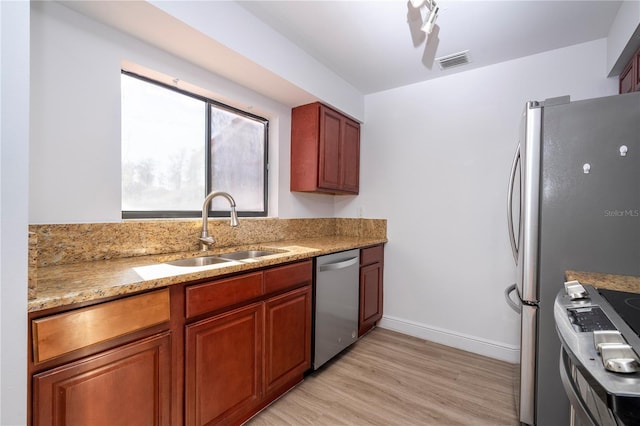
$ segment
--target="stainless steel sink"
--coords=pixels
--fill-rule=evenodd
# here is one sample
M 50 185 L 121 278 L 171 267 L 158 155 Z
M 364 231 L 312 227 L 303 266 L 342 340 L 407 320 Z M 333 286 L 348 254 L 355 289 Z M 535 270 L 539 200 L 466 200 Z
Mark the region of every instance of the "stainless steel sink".
M 261 257 L 280 253 L 279 251 L 259 250 L 244 250 L 216 255 L 204 256 L 181 259 L 167 262 L 166 263 L 173 266 L 188 267 L 198 267 L 218 264 L 235 261 L 247 261 Z
M 281 253 L 277 251 L 259 250 L 247 250 L 245 251 L 239 251 L 222 254 L 218 255 L 218 257 L 231 260 L 242 260 L 251 259 Z
M 168 262 L 165 263 L 175 266 L 188 267 L 194 267 L 205 266 L 223 263 L 230 262 L 230 259 L 226 259 L 216 256 L 203 256 L 199 257 L 187 258 Z

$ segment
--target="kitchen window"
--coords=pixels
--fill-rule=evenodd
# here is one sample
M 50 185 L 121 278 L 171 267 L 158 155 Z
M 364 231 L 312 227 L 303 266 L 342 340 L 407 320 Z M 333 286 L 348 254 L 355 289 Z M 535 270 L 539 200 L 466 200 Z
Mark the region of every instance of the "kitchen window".
M 200 217 L 205 195 L 214 190 L 229 192 L 235 199 L 239 216 L 267 216 L 267 174 L 268 120 L 207 98 L 191 93 L 124 71 L 121 75 L 122 153 L 122 218 L 149 218 Z M 209 216 L 229 216 L 229 203 L 219 197 L 213 200 Z

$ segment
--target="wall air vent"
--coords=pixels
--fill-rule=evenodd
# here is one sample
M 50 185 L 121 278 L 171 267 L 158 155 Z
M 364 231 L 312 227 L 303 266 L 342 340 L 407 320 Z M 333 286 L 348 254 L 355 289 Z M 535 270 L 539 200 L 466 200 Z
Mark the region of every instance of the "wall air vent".
M 468 50 L 436 58 L 435 59 L 438 63 L 441 69 L 444 70 L 454 67 L 463 65 L 467 64 L 471 62 L 469 57 Z

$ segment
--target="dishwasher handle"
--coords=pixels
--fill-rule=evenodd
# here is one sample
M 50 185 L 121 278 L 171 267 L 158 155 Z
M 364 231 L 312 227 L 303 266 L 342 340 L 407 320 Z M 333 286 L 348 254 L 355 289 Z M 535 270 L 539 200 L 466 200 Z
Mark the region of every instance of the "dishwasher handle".
M 318 270 L 322 272 L 323 271 L 329 271 L 343 269 L 349 267 L 358 263 L 360 261 L 358 256 L 342 261 L 334 263 L 330 263 L 321 265 L 319 265 Z

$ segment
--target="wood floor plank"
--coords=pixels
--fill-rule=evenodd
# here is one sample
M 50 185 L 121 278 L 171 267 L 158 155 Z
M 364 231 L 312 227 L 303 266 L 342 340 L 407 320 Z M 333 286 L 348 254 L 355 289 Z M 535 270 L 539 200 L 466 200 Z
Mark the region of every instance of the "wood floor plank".
M 376 328 L 318 371 L 307 376 L 303 382 L 248 422 L 249 426 L 316 425 L 322 426 L 359 425 L 385 426 L 439 425 L 518 426 L 513 389 L 515 366 L 511 364 L 387 330 Z

